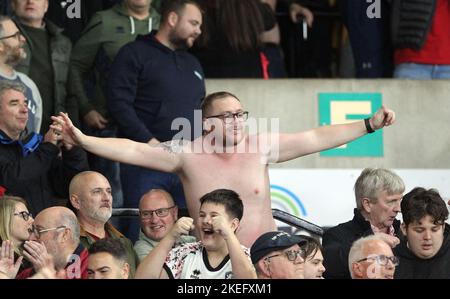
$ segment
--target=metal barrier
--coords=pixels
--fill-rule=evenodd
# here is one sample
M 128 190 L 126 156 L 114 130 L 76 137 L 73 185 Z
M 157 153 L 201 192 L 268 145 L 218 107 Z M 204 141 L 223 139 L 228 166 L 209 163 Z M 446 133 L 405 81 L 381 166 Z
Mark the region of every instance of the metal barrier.
M 112 216 L 115 217 L 135 217 L 139 216 L 139 209 L 135 208 L 113 208 L 112 212 Z
M 320 237 L 323 235 L 323 229 L 317 225 L 300 218 L 278 209 L 272 209 L 273 218 L 277 220 L 287 224 L 297 229 L 304 230 L 310 233 Z M 114 208 L 112 212 L 112 217 L 139 217 L 139 209 L 135 208 Z M 179 209 L 179 216 L 189 216 L 187 209 Z
M 317 236 L 322 237 L 324 230 L 319 226 L 313 223 L 307 221 L 298 217 L 281 210 L 276 209 L 272 209 L 272 213 L 274 218 L 275 219 L 298 229 L 307 231 L 308 233 L 313 234 Z

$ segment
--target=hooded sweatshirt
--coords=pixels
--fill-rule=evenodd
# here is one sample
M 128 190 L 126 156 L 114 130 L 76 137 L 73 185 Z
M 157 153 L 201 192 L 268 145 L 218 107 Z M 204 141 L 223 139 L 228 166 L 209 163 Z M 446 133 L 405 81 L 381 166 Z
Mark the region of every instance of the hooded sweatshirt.
M 155 9 L 150 9 L 150 16 L 142 21 L 129 16 L 123 3 L 116 5 L 110 9 L 98 12 L 92 18 L 83 32 L 81 37 L 75 45 L 72 54 L 71 59 L 70 78 L 68 87 L 70 95 L 76 98 L 79 106 L 81 119 L 90 111 L 94 109 L 106 116 L 107 112 L 105 105 L 104 89 L 108 78 L 111 64 L 121 47 L 134 40 L 140 34 L 147 34 L 159 28 L 160 17 Z M 88 95 L 85 90 L 84 81 L 88 77 L 92 70 L 95 70 L 95 78 L 97 82 L 95 90 Z
M 407 246 L 406 237 L 394 250 L 395 255 L 399 257 L 400 261 L 399 265 L 396 268 L 394 278 L 399 279 L 450 279 L 450 225 L 445 224 L 443 244 L 435 256 L 429 259 L 418 258 Z

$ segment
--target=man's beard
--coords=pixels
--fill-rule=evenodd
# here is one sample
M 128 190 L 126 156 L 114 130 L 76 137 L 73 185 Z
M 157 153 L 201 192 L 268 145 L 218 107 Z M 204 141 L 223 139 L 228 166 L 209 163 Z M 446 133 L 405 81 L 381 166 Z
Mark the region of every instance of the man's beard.
M 105 223 L 111 218 L 112 214 L 112 212 L 110 211 L 106 211 L 98 210 L 90 214 L 91 219 L 93 219 L 100 222 Z
M 92 215 L 92 218 L 100 222 L 106 223 L 110 219 L 112 214 L 111 211 L 98 211 Z
M 5 64 L 11 66 L 15 66 L 24 59 L 25 59 L 26 56 L 20 46 L 14 48 L 7 45 L 5 45 L 5 49 L 6 55 Z
M 170 43 L 174 46 L 176 50 L 187 50 L 193 46 L 188 43 L 188 39 L 192 37 L 193 36 L 190 36 L 183 38 L 178 35 L 176 30 L 175 30 L 170 33 L 169 38 Z

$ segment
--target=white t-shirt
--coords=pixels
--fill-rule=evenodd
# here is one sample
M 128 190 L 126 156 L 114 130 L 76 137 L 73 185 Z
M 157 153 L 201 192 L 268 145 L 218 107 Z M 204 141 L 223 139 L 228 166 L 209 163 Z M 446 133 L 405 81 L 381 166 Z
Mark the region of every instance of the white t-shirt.
M 195 243 L 188 243 L 182 246 L 177 247 L 171 250 L 166 258 L 164 268 L 170 278 L 181 279 L 231 279 L 233 276 L 229 255 L 227 255 L 219 265 L 215 269 L 210 265 L 208 260 L 206 251 L 200 241 Z M 250 259 L 249 249 L 243 246 L 242 247 L 245 253 L 248 257 Z

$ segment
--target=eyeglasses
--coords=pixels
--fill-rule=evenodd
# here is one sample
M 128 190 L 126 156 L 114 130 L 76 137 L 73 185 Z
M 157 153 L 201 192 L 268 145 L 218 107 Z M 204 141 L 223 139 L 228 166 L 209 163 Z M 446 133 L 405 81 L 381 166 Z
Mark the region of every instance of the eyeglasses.
M 287 258 L 288 260 L 293 262 L 296 261 L 299 256 L 304 260 L 306 255 L 306 253 L 304 250 L 300 249 L 301 250 L 293 250 L 285 251 L 282 253 L 270 256 L 265 258 L 266 260 L 272 258 L 272 257 L 281 256 L 284 254 Z
M 17 31 L 17 32 L 13 34 L 8 36 L 0 37 L 0 40 L 7 39 L 13 37 L 18 38 L 16 39 L 20 40 L 20 36 L 22 35 L 20 31 Z
M 68 227 L 64 226 L 60 226 L 52 228 L 44 229 L 39 229 L 35 226 L 33 225 L 31 229 L 29 229 L 29 233 L 32 234 L 34 233 L 37 236 L 38 240 L 41 236 L 41 234 L 47 232 L 55 230 L 64 229 L 62 228 L 66 229 Z
M 170 210 L 175 207 L 175 205 L 167 208 L 162 208 L 155 210 L 148 210 L 140 211 L 140 216 L 141 214 L 142 219 L 149 219 L 152 217 L 153 213 L 157 216 L 160 217 L 164 217 L 168 215 Z
M 15 216 L 20 216 L 22 217 L 24 221 L 28 221 L 31 216 L 32 218 L 32 214 L 30 212 L 26 211 L 20 211 L 22 212 L 14 213 Z
M 235 113 L 227 112 L 219 115 L 215 115 L 206 117 L 207 119 L 212 118 L 217 118 L 221 119 L 224 123 L 228 123 L 226 124 L 232 123 L 233 120 L 236 119 L 243 121 L 246 121 L 248 118 L 248 111 L 240 111 Z
M 388 265 L 388 261 L 391 261 L 394 266 L 398 266 L 399 264 L 399 258 L 395 256 L 388 256 L 382 255 L 378 255 L 376 256 L 370 256 L 366 258 L 359 260 L 356 262 L 360 262 L 368 260 L 372 260 L 376 261 L 379 265 L 384 266 Z

